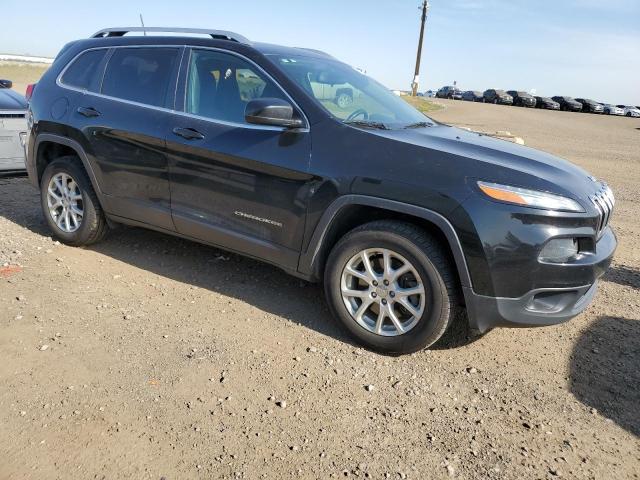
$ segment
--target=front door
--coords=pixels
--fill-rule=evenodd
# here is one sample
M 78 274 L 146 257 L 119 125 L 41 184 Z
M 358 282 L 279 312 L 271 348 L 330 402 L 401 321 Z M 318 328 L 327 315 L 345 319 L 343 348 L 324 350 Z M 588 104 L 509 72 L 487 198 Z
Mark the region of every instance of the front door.
M 260 67 L 243 57 L 219 50 L 194 48 L 184 63 L 184 86 L 179 93 L 184 99 L 183 112 L 175 114 L 166 139 L 169 158 L 172 215 L 177 231 L 185 235 L 292 269 L 296 268 L 303 235 L 305 217 L 312 177 L 308 172 L 311 152 L 310 134 L 307 128 L 291 131 L 278 127 L 252 125 L 244 121 L 244 110 L 248 101 L 257 98 L 279 98 L 294 103 Z M 303 115 L 298 108 L 297 115 Z

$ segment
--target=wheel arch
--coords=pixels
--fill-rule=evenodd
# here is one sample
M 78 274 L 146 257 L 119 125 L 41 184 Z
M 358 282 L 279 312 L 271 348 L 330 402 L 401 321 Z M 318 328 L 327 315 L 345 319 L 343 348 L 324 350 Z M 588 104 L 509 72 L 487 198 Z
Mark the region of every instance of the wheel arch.
M 299 272 L 308 277 L 317 280 L 322 278 L 323 268 L 329 253 L 337 241 L 348 231 L 362 224 L 379 219 L 394 219 L 411 222 L 417 224 L 436 236 L 442 241 L 444 247 L 448 249 L 462 287 L 471 287 L 471 278 L 460 242 L 454 228 L 446 218 L 437 212 L 424 208 L 391 200 L 368 196 L 350 194 L 338 198 L 331 203 L 319 221 L 312 235 L 307 248 L 301 255 L 298 268 Z
M 88 175 L 94 189 L 100 200 L 102 195 L 94 172 L 92 168 L 87 155 L 82 146 L 74 140 L 63 136 L 47 133 L 41 133 L 36 139 L 34 147 L 35 171 L 38 188 L 43 173 L 47 165 L 56 158 L 67 155 L 76 155 L 81 161 L 84 168 Z

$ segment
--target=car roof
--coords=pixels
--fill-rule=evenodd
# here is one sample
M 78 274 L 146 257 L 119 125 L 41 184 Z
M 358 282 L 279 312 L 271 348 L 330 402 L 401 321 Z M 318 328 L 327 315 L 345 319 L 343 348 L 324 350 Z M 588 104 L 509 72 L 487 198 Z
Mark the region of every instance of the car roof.
M 295 56 L 301 55 L 319 58 L 334 58 L 323 51 L 307 48 L 285 46 L 259 42 L 252 42 L 242 35 L 227 31 L 208 29 L 162 28 L 147 27 L 146 31 L 157 33 L 162 32 L 167 34 L 144 35 L 144 30 L 140 27 L 105 28 L 87 39 L 81 39 L 72 43 L 81 44 L 83 48 L 94 48 L 98 46 L 159 45 L 165 44 L 193 46 L 207 46 L 240 50 L 244 47 L 253 49 L 264 55 Z M 126 35 L 129 33 L 135 33 L 135 35 Z
M 21 111 L 27 109 L 27 104 L 26 100 L 23 96 L 16 92 L 10 89 L 1 88 L 0 91 L 0 110 L 4 110 Z

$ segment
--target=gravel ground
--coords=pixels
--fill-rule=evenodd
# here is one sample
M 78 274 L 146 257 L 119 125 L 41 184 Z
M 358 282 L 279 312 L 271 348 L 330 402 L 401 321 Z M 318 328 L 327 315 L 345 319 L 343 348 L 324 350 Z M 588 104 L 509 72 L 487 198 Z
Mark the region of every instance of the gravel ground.
M 640 133 L 638 120 L 443 101 L 448 107 L 432 114 L 439 120 L 486 131 L 508 130 L 528 144 L 564 156 L 606 179 L 617 193 L 618 207 L 613 222 L 621 242 L 612 269 L 605 277 L 593 306 L 568 324 L 541 329 L 495 330 L 484 336 L 403 357 L 383 356 L 355 347 L 330 318 L 320 288 L 289 277 L 274 267 L 154 232 L 125 228 L 113 232 L 103 243 L 89 248 L 70 248 L 53 241 L 44 225 L 36 193 L 23 178 L 0 180 L 0 479 L 321 478 L 416 478 L 528 479 L 532 478 L 631 479 L 640 477 L 640 231 Z

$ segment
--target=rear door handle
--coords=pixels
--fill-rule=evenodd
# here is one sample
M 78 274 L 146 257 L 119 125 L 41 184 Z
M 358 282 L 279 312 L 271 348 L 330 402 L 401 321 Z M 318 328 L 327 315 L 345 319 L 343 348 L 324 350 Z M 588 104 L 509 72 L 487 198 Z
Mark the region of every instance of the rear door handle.
M 77 112 L 84 116 L 89 118 L 93 117 L 97 117 L 101 115 L 101 113 L 94 108 L 92 107 L 78 107 Z
M 203 134 L 192 128 L 185 128 L 177 127 L 173 129 L 173 133 L 184 138 L 188 140 L 201 140 L 205 138 Z

